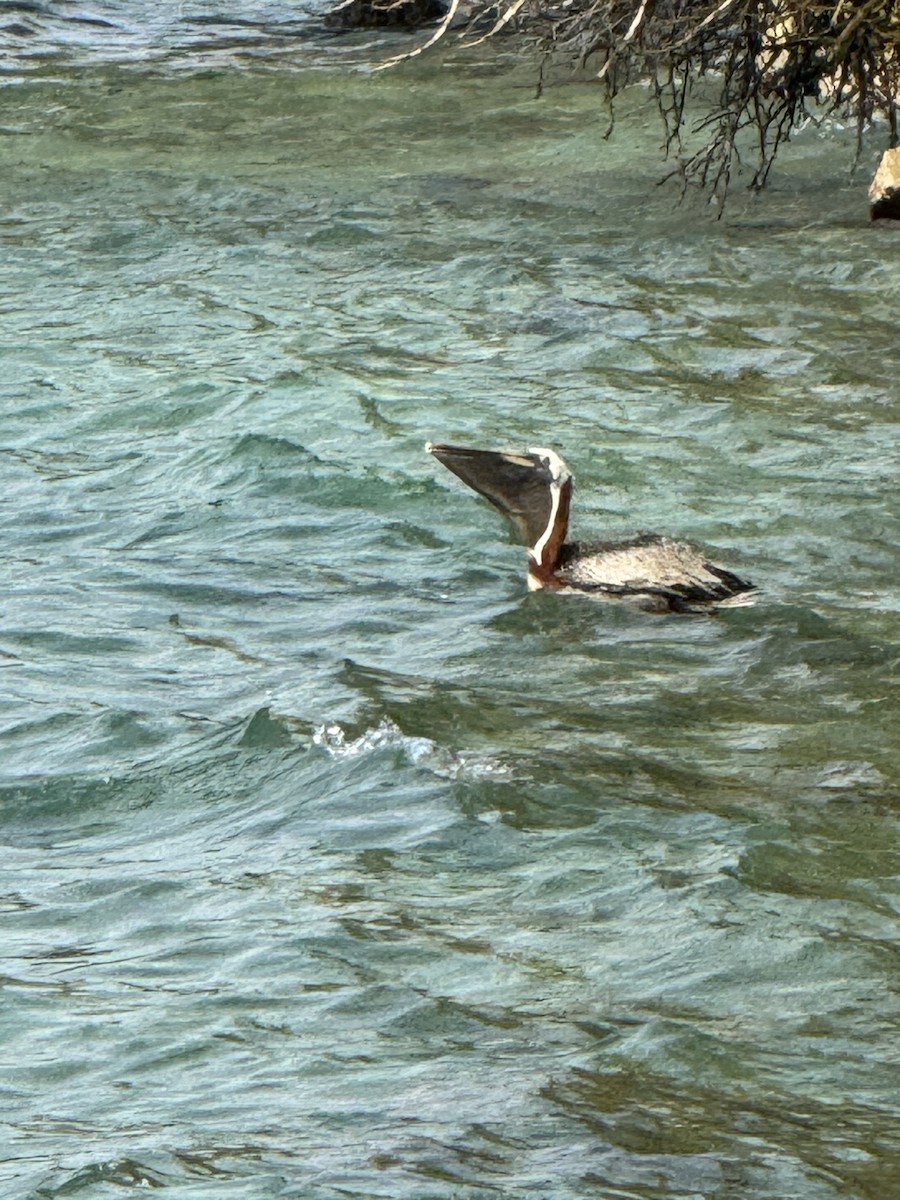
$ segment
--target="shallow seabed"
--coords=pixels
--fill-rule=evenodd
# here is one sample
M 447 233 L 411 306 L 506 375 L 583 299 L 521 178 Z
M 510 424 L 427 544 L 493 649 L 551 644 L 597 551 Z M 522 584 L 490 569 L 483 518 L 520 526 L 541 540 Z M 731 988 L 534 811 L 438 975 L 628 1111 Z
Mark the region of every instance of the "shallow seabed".
M 897 322 L 900 239 L 866 223 L 864 170 L 851 182 L 852 131 L 806 129 L 757 201 L 736 190 L 722 220 L 659 179 L 658 128 L 634 97 L 623 105 L 612 140 L 591 87 L 557 87 L 535 101 L 530 70 L 490 55 L 369 74 L 363 39 L 214 47 L 102 53 L 102 31 L 53 42 L 48 6 L 27 13 L 0 94 L 0 392 L 3 415 L 2 791 L 2 1194 L 91 1200 L 149 1187 L 194 1200 L 269 1198 L 883 1200 L 900 1172 L 897 717 Z M 422 452 L 426 437 L 490 446 L 555 445 L 577 474 L 576 533 L 654 529 L 697 540 L 763 589 L 758 606 L 707 618 L 659 618 L 577 598 L 525 593 L 523 559 L 496 515 Z

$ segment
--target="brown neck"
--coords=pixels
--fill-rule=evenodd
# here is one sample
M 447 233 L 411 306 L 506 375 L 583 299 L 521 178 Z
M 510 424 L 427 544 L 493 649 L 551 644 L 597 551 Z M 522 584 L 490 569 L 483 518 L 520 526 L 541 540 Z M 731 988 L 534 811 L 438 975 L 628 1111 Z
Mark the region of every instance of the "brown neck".
M 555 512 L 551 515 L 549 533 L 542 537 L 531 551 L 530 574 L 543 583 L 550 581 L 560 565 L 561 550 L 567 535 L 571 498 L 573 487 L 571 479 L 567 479 L 560 488 Z

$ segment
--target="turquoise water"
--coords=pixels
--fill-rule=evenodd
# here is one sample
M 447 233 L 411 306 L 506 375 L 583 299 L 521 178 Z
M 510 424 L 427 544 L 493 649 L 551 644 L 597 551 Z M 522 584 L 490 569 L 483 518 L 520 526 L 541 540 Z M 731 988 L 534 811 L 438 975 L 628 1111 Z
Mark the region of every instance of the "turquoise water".
M 2 743 L 2 1193 L 12 1197 L 111 1197 L 150 1187 L 193 1198 L 659 1198 L 884 1200 L 900 1167 L 898 1048 L 896 324 L 899 241 L 865 220 L 866 163 L 851 180 L 852 132 L 804 130 L 759 201 L 737 192 L 719 222 L 700 199 L 659 187 L 658 128 L 632 99 L 610 141 L 591 87 L 559 87 L 535 102 L 530 70 L 507 59 L 430 60 L 373 76 L 365 38 L 328 43 L 265 30 L 250 51 L 178 38 L 135 4 L 121 41 L 41 28 L 15 56 L 0 94 L 0 368 L 4 586 L 0 632 Z M 496 515 L 422 452 L 425 439 L 558 447 L 577 476 L 576 534 L 654 529 L 699 541 L 763 589 L 759 605 L 712 618 L 662 618 L 525 590 L 524 561 Z

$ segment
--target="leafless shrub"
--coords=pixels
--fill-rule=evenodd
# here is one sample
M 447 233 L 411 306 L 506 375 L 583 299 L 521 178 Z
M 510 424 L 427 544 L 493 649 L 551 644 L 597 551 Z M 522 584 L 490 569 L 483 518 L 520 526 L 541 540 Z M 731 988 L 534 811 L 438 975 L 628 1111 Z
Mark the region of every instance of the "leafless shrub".
M 685 183 L 697 182 L 723 198 L 742 152 L 753 168 L 751 188 L 763 187 L 778 150 L 802 120 L 839 115 L 856 121 L 859 142 L 876 115 L 887 119 L 890 145 L 898 145 L 898 98 L 900 94 L 900 3 L 893 0 L 842 0 L 824 4 L 808 0 L 471 0 L 460 38 L 479 42 L 512 28 L 538 44 L 546 61 L 565 61 L 591 72 L 602 83 L 609 108 L 626 83 L 649 79 L 664 125 L 667 149 Z M 461 0 L 451 0 L 447 16 L 426 42 L 410 52 L 413 56 L 451 35 Z M 686 102 L 701 79 L 707 106 L 698 124 L 686 120 Z M 687 148 L 688 134 L 706 133 L 706 142 L 697 150 Z

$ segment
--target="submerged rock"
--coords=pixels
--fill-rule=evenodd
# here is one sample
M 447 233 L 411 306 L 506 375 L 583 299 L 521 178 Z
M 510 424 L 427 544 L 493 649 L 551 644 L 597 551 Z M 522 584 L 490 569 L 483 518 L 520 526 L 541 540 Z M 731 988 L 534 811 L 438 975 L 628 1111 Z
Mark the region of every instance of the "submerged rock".
M 870 213 L 873 220 L 882 219 L 900 220 L 900 147 L 885 151 L 869 189 L 869 197 L 871 205 Z
M 449 5 L 443 0 L 342 0 L 325 15 L 324 22 L 327 28 L 341 30 L 394 27 L 416 28 L 440 20 L 446 15 Z

